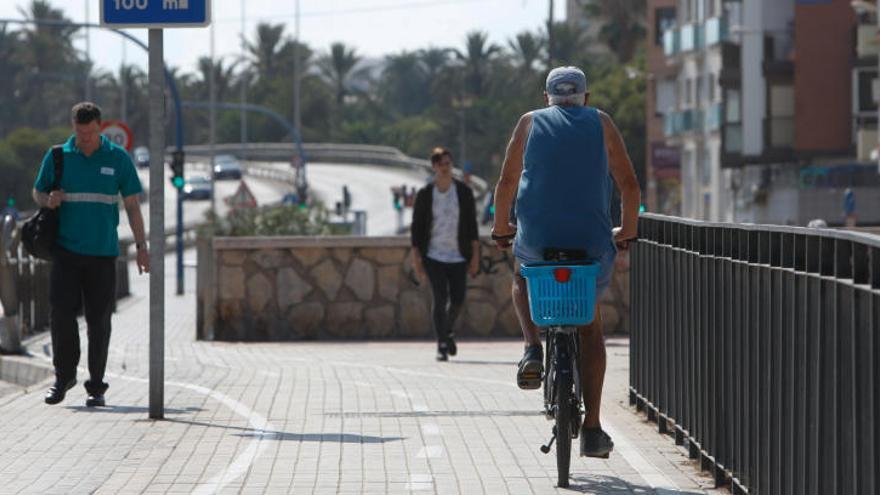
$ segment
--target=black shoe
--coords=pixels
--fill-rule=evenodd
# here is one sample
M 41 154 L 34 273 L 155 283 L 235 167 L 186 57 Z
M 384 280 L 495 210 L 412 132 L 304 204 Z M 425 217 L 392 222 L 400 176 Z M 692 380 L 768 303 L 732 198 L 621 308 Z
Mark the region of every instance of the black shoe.
M 87 397 L 86 404 L 85 402 L 86 407 L 103 407 L 106 405 L 104 395 L 97 393 L 89 393 Z
M 580 443 L 580 456 L 585 457 L 591 457 L 607 459 L 612 451 L 614 445 L 609 435 L 600 428 L 586 428 L 585 426 L 581 428 Z
M 517 379 L 517 383 L 520 389 L 528 390 L 540 388 L 543 372 L 543 350 L 541 344 L 532 345 L 526 346 L 524 354 L 518 366 Z
M 52 405 L 59 403 L 64 400 L 67 391 L 74 387 L 77 383 L 74 378 L 65 384 L 58 382 L 48 389 L 44 399 L 45 403 Z
M 454 335 L 450 334 L 446 342 L 447 346 L 447 351 L 449 356 L 455 356 L 457 353 L 457 348 L 456 343 L 454 339 Z
M 438 346 L 436 358 L 437 361 L 448 361 L 448 348 L 446 342 L 439 342 Z

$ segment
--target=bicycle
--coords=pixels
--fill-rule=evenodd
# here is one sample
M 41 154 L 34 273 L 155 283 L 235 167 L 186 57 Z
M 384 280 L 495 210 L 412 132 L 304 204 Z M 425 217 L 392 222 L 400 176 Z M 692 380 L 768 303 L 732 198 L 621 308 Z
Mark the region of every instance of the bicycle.
M 581 397 L 581 385 L 579 373 L 579 326 L 590 324 L 595 317 L 596 283 L 599 272 L 599 265 L 587 259 L 585 252 L 580 250 L 546 249 L 544 253 L 545 263 L 522 264 L 520 272 L 526 282 L 531 318 L 547 339 L 543 380 L 545 417 L 554 422 L 551 440 L 539 449 L 547 455 L 555 441 L 556 447 L 558 486 L 564 488 L 569 487 L 569 477 L 572 439 L 578 438 L 584 412 Z M 493 234 L 494 240 L 509 240 L 513 236 L 497 236 Z

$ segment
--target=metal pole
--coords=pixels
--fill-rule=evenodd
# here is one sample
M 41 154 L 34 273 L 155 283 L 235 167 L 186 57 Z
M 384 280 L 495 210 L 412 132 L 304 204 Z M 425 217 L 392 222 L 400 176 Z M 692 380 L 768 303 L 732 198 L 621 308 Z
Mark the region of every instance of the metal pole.
M 246 111 L 243 107 L 240 114 L 240 137 L 243 154 L 243 159 L 247 156 L 247 116 Z M 245 1 L 241 0 L 241 60 L 244 65 L 246 54 L 246 20 Z M 243 66 L 241 70 L 240 93 L 240 100 L 242 105 L 246 105 L 247 95 L 247 68 Z
M 165 242 L 164 233 L 164 158 L 165 154 L 164 113 L 165 106 L 164 95 L 163 29 L 149 29 L 149 103 L 150 181 L 150 262 L 151 266 L 150 283 L 150 331 L 149 354 L 150 358 L 149 375 L 149 417 L 153 419 L 162 419 L 164 415 L 164 249 Z
M 295 42 L 294 49 L 294 79 L 293 83 L 294 99 L 294 125 L 298 133 L 301 135 L 301 113 L 300 102 L 301 80 L 300 71 L 301 73 L 300 63 L 300 0 L 295 0 L 295 21 L 294 25 L 295 29 L 294 38 Z
M 549 9 L 547 30 L 548 36 L 548 48 L 547 52 L 548 58 L 548 65 L 547 70 L 549 71 L 553 69 L 554 47 L 553 25 L 554 23 L 554 0 L 549 0 Z
M 209 174 L 211 182 L 211 211 L 212 217 L 216 215 L 215 188 L 214 174 L 215 158 L 216 132 L 216 74 L 215 41 L 215 32 L 214 23 L 211 23 L 210 30 L 210 48 L 211 70 L 209 76 L 209 98 L 210 102 L 209 115 L 209 136 L 210 170 Z
M 87 26 L 85 30 L 86 54 L 86 69 L 85 92 L 85 100 L 90 101 L 92 100 L 91 80 L 90 75 L 91 69 L 90 30 Z M 89 23 L 90 12 L 89 7 L 90 0 L 85 0 L 85 22 Z
M 120 78 L 121 102 L 120 117 L 122 121 L 127 123 L 127 82 L 125 78 L 125 67 L 127 59 L 127 48 L 125 38 L 122 41 L 122 60 L 120 68 Z

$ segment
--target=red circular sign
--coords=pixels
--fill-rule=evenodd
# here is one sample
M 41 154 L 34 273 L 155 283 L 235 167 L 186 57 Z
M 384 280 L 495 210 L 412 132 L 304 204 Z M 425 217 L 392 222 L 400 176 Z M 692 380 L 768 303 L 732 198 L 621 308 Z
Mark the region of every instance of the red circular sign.
M 102 123 L 101 128 L 101 132 L 109 139 L 116 144 L 124 148 L 130 152 L 133 144 L 133 135 L 129 127 L 124 123 L 120 121 L 109 120 Z

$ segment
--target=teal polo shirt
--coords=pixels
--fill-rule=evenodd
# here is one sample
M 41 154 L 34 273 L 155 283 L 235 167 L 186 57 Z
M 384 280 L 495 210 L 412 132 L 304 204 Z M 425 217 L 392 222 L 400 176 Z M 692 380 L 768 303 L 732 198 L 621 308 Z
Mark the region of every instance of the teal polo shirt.
M 87 157 L 76 147 L 74 135 L 63 145 L 64 163 L 60 187 L 65 191 L 65 198 L 59 209 L 59 226 L 58 243 L 64 249 L 81 255 L 114 257 L 119 255 L 117 227 L 119 222 L 119 196 L 126 197 L 143 192 L 142 186 L 128 152 L 102 135 L 100 148 Z M 54 163 L 50 149 L 44 157 L 34 187 L 37 191 L 48 193 L 54 181 Z

